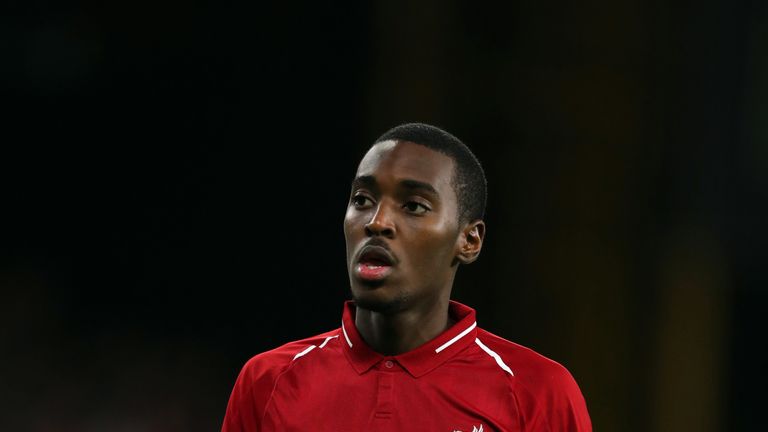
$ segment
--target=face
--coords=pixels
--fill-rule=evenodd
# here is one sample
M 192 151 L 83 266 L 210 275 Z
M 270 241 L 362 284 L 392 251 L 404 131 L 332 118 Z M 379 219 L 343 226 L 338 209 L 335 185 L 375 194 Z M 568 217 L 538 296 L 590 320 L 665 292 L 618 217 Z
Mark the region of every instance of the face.
M 457 258 L 466 242 L 457 215 L 458 208 L 456 196 L 451 183 L 454 171 L 454 162 L 450 157 L 423 146 L 405 141 L 386 141 L 374 145 L 361 161 L 352 188 L 344 223 L 348 269 L 353 297 L 358 307 L 381 312 L 394 312 L 449 294 L 458 262 Z

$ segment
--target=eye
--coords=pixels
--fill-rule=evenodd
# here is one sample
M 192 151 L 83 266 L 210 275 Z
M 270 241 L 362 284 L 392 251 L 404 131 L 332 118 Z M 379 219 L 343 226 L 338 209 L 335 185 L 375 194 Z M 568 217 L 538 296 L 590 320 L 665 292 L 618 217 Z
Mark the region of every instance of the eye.
M 403 206 L 403 208 L 410 213 L 421 215 L 426 213 L 431 210 L 429 207 L 421 203 L 414 201 L 407 201 Z
M 365 208 L 369 207 L 373 205 L 373 201 L 368 197 L 364 195 L 360 194 L 353 196 L 351 201 L 353 205 L 357 208 Z

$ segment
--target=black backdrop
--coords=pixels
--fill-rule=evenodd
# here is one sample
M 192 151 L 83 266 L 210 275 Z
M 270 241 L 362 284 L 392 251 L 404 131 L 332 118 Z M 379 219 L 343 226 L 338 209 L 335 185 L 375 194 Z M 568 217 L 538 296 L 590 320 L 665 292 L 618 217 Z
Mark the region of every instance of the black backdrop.
M 2 99 L 2 236 L 0 254 L 0 429 L 42 431 L 95 430 L 198 431 L 218 429 L 237 370 L 253 353 L 336 327 L 347 291 L 342 222 L 349 184 L 360 157 L 377 134 L 403 121 L 424 121 L 442 126 L 465 140 L 485 163 L 490 185 L 487 243 L 480 261 L 460 271 L 455 297 L 478 308 L 480 325 L 563 362 L 581 383 L 597 430 L 754 430 L 766 425 L 759 412 L 765 357 L 757 355 L 766 303 L 765 250 L 768 84 L 768 10 L 757 2 L 508 2 L 503 8 L 438 1 L 259 5 L 180 2 L 37 2 L 6 1 L 0 18 Z

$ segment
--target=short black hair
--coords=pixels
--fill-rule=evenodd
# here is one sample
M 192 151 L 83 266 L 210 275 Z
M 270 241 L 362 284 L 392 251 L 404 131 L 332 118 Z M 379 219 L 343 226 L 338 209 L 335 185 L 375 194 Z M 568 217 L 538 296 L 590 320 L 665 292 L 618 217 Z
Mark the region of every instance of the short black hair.
M 412 142 L 426 147 L 446 155 L 453 159 L 455 167 L 452 183 L 458 202 L 458 215 L 460 224 L 484 218 L 487 196 L 487 182 L 484 171 L 479 161 L 469 148 L 455 136 L 437 127 L 421 123 L 407 123 L 392 128 L 379 137 L 373 144 L 391 140 Z

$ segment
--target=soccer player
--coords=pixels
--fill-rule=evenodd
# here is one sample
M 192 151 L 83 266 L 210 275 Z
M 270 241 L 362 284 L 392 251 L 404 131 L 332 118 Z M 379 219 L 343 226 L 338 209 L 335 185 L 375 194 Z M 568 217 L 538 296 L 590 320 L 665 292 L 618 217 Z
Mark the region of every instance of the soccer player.
M 432 431 L 437 432 L 476 431 L 591 431 L 591 424 L 583 396 L 570 373 L 563 366 L 537 353 L 477 327 L 475 310 L 449 299 L 458 266 L 475 262 L 482 248 L 485 232 L 486 181 L 482 167 L 471 151 L 456 137 L 438 128 L 423 124 L 404 124 L 381 135 L 363 158 L 353 181 L 344 223 L 349 278 L 353 300 L 344 304 L 341 328 L 258 354 L 245 364 L 233 388 L 223 423 L 222 432 L 313 431 Z

